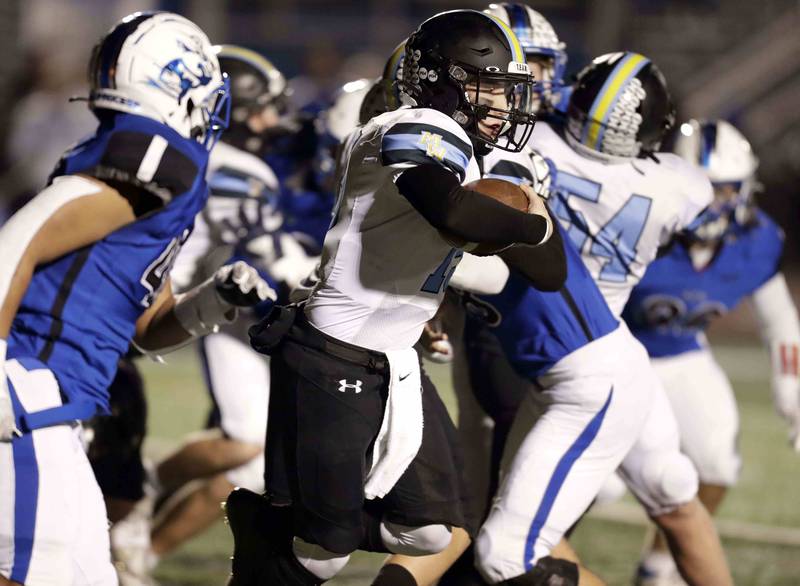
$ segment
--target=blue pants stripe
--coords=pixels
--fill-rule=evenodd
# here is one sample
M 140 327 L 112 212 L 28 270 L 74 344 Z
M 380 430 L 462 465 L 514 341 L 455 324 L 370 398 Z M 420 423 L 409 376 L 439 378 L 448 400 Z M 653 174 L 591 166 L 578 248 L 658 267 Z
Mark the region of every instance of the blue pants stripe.
M 533 569 L 534 549 L 542 528 L 547 520 L 556 498 L 573 465 L 589 446 L 598 433 L 612 398 L 613 392 L 613 387 L 609 392 L 606 402 L 585 428 L 559 461 L 545 491 L 544 496 L 534 517 L 526 540 L 524 554 L 524 566 L 527 572 Z
M 13 439 L 12 446 L 15 478 L 14 531 L 14 559 L 10 576 L 10 580 L 21 583 L 26 581 L 32 555 L 35 529 L 38 498 L 39 475 L 32 433 L 25 433 L 21 437 Z M 18 414 L 24 411 L 10 380 L 8 380 L 9 389 L 14 410 Z

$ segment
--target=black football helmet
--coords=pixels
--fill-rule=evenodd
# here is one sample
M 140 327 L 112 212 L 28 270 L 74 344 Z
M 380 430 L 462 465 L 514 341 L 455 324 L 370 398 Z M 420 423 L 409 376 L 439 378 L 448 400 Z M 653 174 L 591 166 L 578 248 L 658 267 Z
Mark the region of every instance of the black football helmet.
M 228 75 L 230 82 L 231 108 L 230 125 L 221 138 L 224 142 L 253 153 L 260 153 L 269 139 L 284 134 L 291 129 L 287 128 L 288 96 L 287 83 L 284 76 L 271 62 L 255 51 L 233 45 L 220 45 L 214 47 L 222 71 Z M 272 105 L 280 122 L 273 127 L 262 132 L 254 132 L 247 123 L 252 114 L 262 111 Z
M 478 154 L 484 154 L 494 147 L 518 153 L 528 141 L 535 121 L 532 111 L 532 97 L 533 80 L 518 39 L 505 23 L 493 16 L 472 10 L 455 10 L 438 14 L 425 21 L 407 40 L 398 85 L 404 102 L 414 106 L 436 109 L 453 118 L 469 135 Z M 505 108 L 498 107 L 496 100 L 488 97 L 497 95 L 498 88 L 503 92 Z M 495 131 L 490 135 L 480 129 L 481 123 L 495 126 Z
M 574 147 L 589 154 L 612 158 L 632 158 L 649 155 L 659 150 L 663 138 L 675 123 L 675 111 L 664 77 L 658 68 L 645 56 L 631 52 L 618 52 L 598 57 L 578 74 L 567 110 L 567 138 Z

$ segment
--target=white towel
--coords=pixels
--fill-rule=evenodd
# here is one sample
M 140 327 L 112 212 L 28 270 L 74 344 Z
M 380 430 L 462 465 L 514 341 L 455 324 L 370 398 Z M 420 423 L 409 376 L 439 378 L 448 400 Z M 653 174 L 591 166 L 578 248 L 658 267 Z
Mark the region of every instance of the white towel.
M 382 498 L 391 490 L 417 454 L 422 441 L 423 422 L 421 378 L 418 355 L 414 349 L 385 352 L 391 369 L 388 396 L 382 424 L 373 448 L 372 463 L 365 486 L 365 495 L 367 499 Z

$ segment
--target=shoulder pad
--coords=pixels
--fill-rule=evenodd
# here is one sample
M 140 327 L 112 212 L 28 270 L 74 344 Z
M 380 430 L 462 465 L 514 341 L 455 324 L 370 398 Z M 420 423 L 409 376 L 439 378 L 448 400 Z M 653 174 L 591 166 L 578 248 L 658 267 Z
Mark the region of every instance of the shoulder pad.
M 156 196 L 166 204 L 173 198 L 191 189 L 201 170 L 193 160 L 174 146 L 163 136 L 128 130 L 120 130 L 112 133 L 100 158 L 95 167 L 84 171 L 99 179 L 131 184 Z
M 463 129 L 451 118 L 436 110 L 417 108 L 397 111 L 394 116 L 375 119 L 382 125 L 381 158 L 383 165 L 404 168 L 427 164 L 439 164 L 455 173 L 463 183 L 467 169 L 473 157 L 472 145 Z

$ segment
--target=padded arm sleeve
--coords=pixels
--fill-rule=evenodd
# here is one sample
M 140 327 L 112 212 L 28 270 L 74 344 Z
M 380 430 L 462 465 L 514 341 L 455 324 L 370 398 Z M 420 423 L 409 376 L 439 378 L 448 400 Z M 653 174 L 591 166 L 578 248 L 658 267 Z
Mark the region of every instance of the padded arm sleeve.
M 406 170 L 398 177 L 396 184 L 400 192 L 431 225 L 470 242 L 478 242 L 501 246 L 516 243 L 538 245 L 547 237 L 548 223 L 543 217 L 518 211 L 477 192 L 463 188 L 451 171 L 436 165 L 420 165 Z
M 500 257 L 511 268 L 517 271 L 527 278 L 536 289 L 547 292 L 554 292 L 560 290 L 566 282 L 567 276 L 567 265 L 563 242 L 560 229 L 555 229 L 547 242 L 540 246 L 515 246 L 500 253 Z M 558 227 L 558 221 L 553 218 L 553 225 Z

